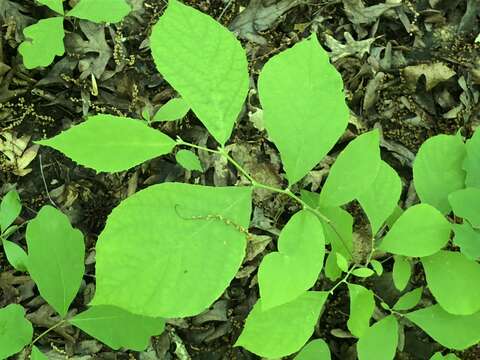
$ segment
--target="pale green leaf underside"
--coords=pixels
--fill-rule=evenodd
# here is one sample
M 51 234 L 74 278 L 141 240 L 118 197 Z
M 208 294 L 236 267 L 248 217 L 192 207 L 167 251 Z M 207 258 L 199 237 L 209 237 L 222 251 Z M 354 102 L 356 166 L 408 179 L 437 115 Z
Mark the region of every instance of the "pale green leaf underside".
M 290 302 L 262 312 L 261 298 L 259 299 L 247 318 L 243 331 L 234 346 L 242 346 L 257 355 L 274 359 L 291 354 L 299 350 L 308 340 L 312 334 L 322 308 L 328 296 L 328 292 L 315 292 L 311 291 L 305 293 L 296 299 Z
M 180 93 L 182 97 L 216 140 L 223 145 L 229 138 L 248 91 L 249 79 L 246 55 L 240 43 L 230 31 L 222 26 L 209 16 L 202 13 L 175 0 L 170 0 L 167 10 L 153 28 L 150 40 L 150 45 L 156 66 L 161 75 Z
M 369 328 L 359 340 L 357 344 L 357 351 L 359 360 L 393 360 L 395 356 L 398 340 L 398 324 L 396 318 L 392 315 L 390 315 L 377 322 Z
M 347 323 L 347 327 L 352 334 L 357 337 L 361 337 L 370 326 L 370 319 L 373 314 L 375 306 L 374 295 L 372 291 L 363 287 L 364 286 L 349 283 L 348 286 L 350 301 L 350 314 Z
M 454 244 L 460 247 L 460 251 L 468 258 L 472 260 L 476 260 L 480 259 L 480 231 L 473 229 L 471 225 L 467 221 L 462 224 L 452 224 L 455 235 L 453 240 Z
M 118 23 L 132 10 L 125 0 L 82 0 L 71 10 L 66 15 L 98 23 Z
M 63 40 L 64 36 L 63 22 L 64 18 L 62 17 L 52 17 L 54 18 L 42 19 L 38 23 L 28 26 L 23 30 L 26 40 L 19 45 L 18 50 L 23 57 L 24 66 L 28 69 L 32 69 L 38 67 L 45 67 L 51 64 L 56 56 L 61 56 L 65 52 Z
M 467 140 L 466 145 L 466 156 L 464 161 L 462 167 L 466 172 L 466 177 L 465 182 L 466 186 L 471 187 L 475 187 L 480 188 L 480 131 L 478 127 L 471 139 Z
M 412 266 L 410 260 L 404 256 L 396 255 L 394 258 L 394 264 L 393 268 L 392 277 L 394 285 L 399 291 L 403 291 L 407 285 L 411 276 L 412 272 Z
M 165 323 L 162 319 L 136 315 L 130 313 L 117 307 L 105 305 L 106 306 L 94 306 L 70 319 L 69 322 L 113 349 L 117 350 L 122 347 L 128 349 L 138 351 L 143 351 L 148 345 L 151 336 L 159 335 L 163 332 Z
M 448 213 L 450 209 L 448 201 L 448 195 L 452 192 L 464 187 L 465 177 L 465 171 L 461 168 L 466 154 L 465 146 L 461 138 L 455 135 L 437 135 L 425 141 L 420 148 L 413 164 L 413 174 L 415 189 L 419 197 L 423 203 L 427 203 L 435 207 L 444 214 Z
M 297 354 L 294 360 L 331 360 L 331 356 L 329 348 L 326 342 L 322 339 L 316 339 L 311 341 L 301 350 L 299 354 Z
M 3 247 L 8 261 L 16 270 L 21 271 L 27 271 L 27 254 L 20 246 L 13 242 L 3 239 Z
M 379 247 L 380 250 L 395 254 L 413 257 L 420 257 L 432 255 L 445 246 L 450 239 L 451 225 L 437 209 L 430 205 L 426 204 L 419 204 L 408 208 L 399 218 L 395 223 L 392 228 L 383 239 Z
M 0 232 L 4 233 L 7 229 L 15 220 L 20 214 L 22 206 L 20 200 L 18 193 L 14 190 L 11 190 L 3 197 L 0 206 Z
M 338 206 L 343 205 L 359 197 L 373 184 L 379 170 L 381 162 L 379 144 L 379 135 L 378 130 L 373 130 L 369 132 L 361 135 L 349 143 L 339 155 L 330 170 L 329 174 L 320 194 L 320 203 L 322 207 L 327 206 Z
M 31 323 L 25 318 L 25 311 L 22 306 L 15 304 L 10 304 L 0 310 L 0 359 L 5 359 L 19 352 L 32 340 L 33 330 Z
M 258 85 L 260 101 L 263 108 L 264 123 L 269 135 L 279 150 L 289 183 L 294 184 L 307 174 L 332 148 L 347 126 L 349 112 L 344 98 L 342 77 L 330 63 L 328 53 L 318 44 L 317 36 L 313 35 L 290 48 L 271 58 L 264 66 L 259 76 Z
M 448 198 L 449 202 L 452 207 L 455 216 L 464 218 L 474 227 L 478 229 L 480 228 L 480 188 L 466 188 L 464 189 L 458 190 L 450 194 Z
M 51 9 L 61 15 L 65 14 L 64 13 L 63 2 L 62 0 L 37 0 L 38 2 L 39 3 L 45 5 Z
M 203 171 L 202 166 L 198 157 L 191 151 L 181 149 L 183 150 L 179 150 L 176 154 L 176 160 L 181 166 L 190 171 Z
M 97 170 L 95 171 L 116 172 L 126 170 L 147 160 L 169 153 L 175 145 L 175 140 L 137 120 L 104 114 L 91 116 L 85 121 L 50 139 L 39 141 L 37 143 L 48 146 L 60 151 L 79 164 Z
M 132 313 L 153 317 L 167 318 L 193 316 L 203 311 L 217 299 L 235 276 L 245 255 L 246 241 L 245 235 L 232 225 L 226 224 L 224 219 L 248 229 L 251 207 L 251 187 L 211 187 L 177 183 L 165 183 L 152 186 L 129 197 L 113 210 L 97 242 L 96 263 L 97 288 L 93 304 L 98 305 L 108 304 L 122 308 Z M 222 216 L 223 220 L 216 218 L 191 219 L 195 217 Z
M 27 267 L 30 275 L 38 287 L 40 294 L 61 316 L 65 316 L 71 303 L 77 294 L 84 272 L 84 259 L 85 247 L 82 233 L 71 226 L 68 217 L 52 206 L 44 206 L 33 220 L 28 223 L 26 234 L 28 249 L 28 260 Z
M 267 310 L 273 307 L 292 301 L 314 285 L 322 268 L 325 251 L 325 243 L 322 225 L 315 215 L 311 211 L 303 210 L 293 215 L 281 232 L 278 242 L 278 252 L 272 252 L 264 257 L 258 271 L 258 279 L 262 301 L 263 310 Z
M 180 98 L 171 99 L 159 109 L 153 117 L 152 122 L 161 121 L 174 121 L 183 118 L 187 114 L 190 109 L 190 107 L 184 99 Z
M 480 264 L 467 258 L 462 254 L 457 252 L 441 251 L 437 254 L 421 259 L 425 271 L 427 283 L 431 292 L 443 309 L 452 314 L 459 315 L 470 315 L 480 311 L 480 287 L 473 284 L 480 278 Z
M 47 356 L 40 351 L 36 346 L 33 346 L 32 349 L 30 357 L 30 360 L 49 360 Z
M 440 305 L 436 305 L 406 314 L 407 318 L 425 331 L 431 337 L 443 346 L 452 349 L 459 350 L 463 350 L 479 342 L 480 340 L 480 312 L 470 315 L 463 316 L 450 314 L 441 308 Z
M 393 310 L 399 311 L 403 311 L 408 310 L 414 307 L 420 302 L 423 291 L 423 287 L 419 287 L 419 288 L 413 290 L 402 295 L 394 305 Z

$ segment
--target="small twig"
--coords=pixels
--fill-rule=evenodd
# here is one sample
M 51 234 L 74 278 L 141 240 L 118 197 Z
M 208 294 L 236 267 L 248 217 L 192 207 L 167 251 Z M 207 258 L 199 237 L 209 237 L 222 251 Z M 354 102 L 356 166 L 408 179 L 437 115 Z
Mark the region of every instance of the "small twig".
M 50 196 L 47 184 L 45 178 L 43 170 L 42 157 L 40 153 L 39 156 L 39 160 L 41 177 L 43 182 L 46 193 L 47 196 L 50 202 L 54 207 L 58 208 L 57 204 L 56 204 Z

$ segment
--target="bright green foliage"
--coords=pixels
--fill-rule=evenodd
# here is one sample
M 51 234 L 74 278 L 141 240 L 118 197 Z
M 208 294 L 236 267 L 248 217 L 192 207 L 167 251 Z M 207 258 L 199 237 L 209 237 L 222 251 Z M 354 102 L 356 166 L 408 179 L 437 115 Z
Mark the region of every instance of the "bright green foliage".
M 208 307 L 226 288 L 237 272 L 245 255 L 246 235 L 237 229 L 237 226 L 248 227 L 251 209 L 251 187 L 211 187 L 177 183 L 164 183 L 152 186 L 129 197 L 113 210 L 97 242 L 96 265 L 97 286 L 93 304 L 118 306 L 132 313 L 153 317 L 171 318 L 197 315 Z
M 450 194 L 448 198 L 454 212 L 457 217 L 461 217 L 467 220 L 472 226 L 476 228 L 480 228 L 480 189 L 476 188 L 466 188 L 454 192 Z
M 407 318 L 418 326 L 437 342 L 450 349 L 463 350 L 479 342 L 480 340 L 480 312 L 470 315 L 462 316 L 450 314 L 441 308 L 440 305 L 435 305 L 406 314 Z
M 351 260 L 353 249 L 353 217 L 345 210 L 339 207 L 328 207 L 319 209 L 321 213 L 331 220 L 332 225 L 326 223 L 322 221 L 323 228 L 325 233 L 326 243 L 330 243 L 333 251 L 341 253 L 347 260 Z
M 411 276 L 412 272 L 412 265 L 409 259 L 403 256 L 394 256 L 394 263 L 392 275 L 393 281 L 395 286 L 399 291 L 403 291 L 407 285 Z
M 126 170 L 145 161 L 170 152 L 175 145 L 175 141 L 163 133 L 149 127 L 145 123 L 129 118 L 125 118 L 104 114 L 91 116 L 87 121 L 83 122 L 56 136 L 47 140 L 38 141 L 39 144 L 49 146 L 60 151 L 81 165 L 100 171 L 116 172 Z
M 331 356 L 329 348 L 326 342 L 322 339 L 316 339 L 311 341 L 295 356 L 294 360 L 331 360 Z
M 329 206 L 338 206 L 343 205 L 361 196 L 374 182 L 381 164 L 379 144 L 379 135 L 378 130 L 373 130 L 359 136 L 349 143 L 346 147 L 340 154 L 330 170 L 329 175 L 324 185 L 320 194 L 320 203 L 322 207 Z
M 465 146 L 460 136 L 454 135 L 437 135 L 425 141 L 420 148 L 413 164 L 413 173 L 415 189 L 419 197 L 423 203 L 427 203 L 435 207 L 444 214 L 448 213 L 450 209 L 448 201 L 448 195 L 452 192 L 464 187 L 465 177 L 465 171 L 461 168 L 466 154 Z
M 347 260 L 344 256 L 337 252 L 336 254 L 335 252 L 338 267 L 344 272 L 347 272 L 349 267 L 348 261 Z
M 476 260 L 480 259 L 480 231 L 473 229 L 471 225 L 467 221 L 462 224 L 452 224 L 455 235 L 453 241 L 456 245 L 460 247 L 461 253 L 471 260 Z
M 293 353 L 299 350 L 308 340 L 312 334 L 324 303 L 328 296 L 328 292 L 320 292 L 308 291 L 299 297 L 291 302 L 276 307 L 262 312 L 262 303 L 260 298 L 257 302 L 247 318 L 243 331 L 234 346 L 242 346 L 248 350 L 260 356 L 271 358 L 279 358 Z
M 50 65 L 55 57 L 63 55 L 65 51 L 63 40 L 64 36 L 63 23 L 64 17 L 52 17 L 54 18 L 42 19 L 38 23 L 28 26 L 23 30 L 26 40 L 19 45 L 18 50 L 23 57 L 24 66 L 28 69 L 32 69 L 38 67 L 44 67 Z
M 462 360 L 455 355 L 456 354 L 451 353 L 443 356 L 441 352 L 437 352 L 429 359 L 432 360 Z
M 341 76 L 330 63 L 328 53 L 319 45 L 316 35 L 312 36 L 296 44 L 291 48 L 270 59 L 264 66 L 260 74 L 258 82 L 259 96 L 263 111 L 265 126 L 270 137 L 279 150 L 289 183 L 294 184 L 307 174 L 332 148 L 344 131 L 347 125 L 349 112 L 344 100 L 343 87 Z
M 30 360 L 48 360 L 47 356 L 42 353 L 36 346 L 33 346 L 32 349 L 30 357 Z
M 63 2 L 63 0 L 37 0 L 39 4 L 45 5 L 54 11 L 61 15 L 64 15 Z
M 150 337 L 156 335 L 163 333 L 165 323 L 163 319 L 134 315 L 117 307 L 105 305 L 107 306 L 94 306 L 70 319 L 69 322 L 110 347 L 116 350 L 122 347 L 128 349 L 138 351 L 143 351 L 148 346 Z
M 178 91 L 216 140 L 223 145 L 229 138 L 234 124 L 239 114 L 248 91 L 249 82 L 248 67 L 245 52 L 233 34 L 210 17 L 175 0 L 170 0 L 167 10 L 153 28 L 150 43 L 153 57 L 158 70 L 167 81 Z M 191 31 L 194 23 L 195 31 Z
M 23 349 L 32 340 L 33 330 L 31 323 L 25 319 L 25 311 L 22 306 L 15 304 L 10 304 L 0 310 L 0 359 L 5 359 L 10 356 L 15 354 Z
M 203 169 L 199 159 L 198 158 L 192 151 L 181 149 L 183 150 L 179 150 L 176 154 L 176 160 L 181 166 L 190 171 L 203 171 Z
M 466 157 L 463 163 L 463 168 L 466 172 L 466 176 L 465 183 L 467 187 L 475 187 L 480 188 L 480 130 L 477 129 L 473 135 L 470 139 L 466 141 Z
M 27 271 L 27 254 L 20 246 L 13 242 L 3 239 L 3 245 L 6 256 L 8 261 L 16 270 L 21 271 Z
M 352 271 L 352 274 L 358 277 L 365 278 L 372 276 L 374 273 L 374 271 L 372 269 L 368 268 L 357 268 Z
M 370 326 L 370 319 L 373 314 L 375 306 L 374 295 L 372 291 L 363 287 L 364 286 L 349 283 L 348 287 L 350 299 L 350 312 L 349 319 L 347 322 L 348 329 L 353 335 L 360 338 Z
M 416 306 L 420 302 L 423 291 L 423 287 L 420 287 L 406 293 L 400 297 L 393 307 L 393 310 L 400 311 L 405 311 L 410 309 Z
M 91 21 L 97 23 L 118 23 L 132 10 L 125 0 L 81 0 L 72 10 L 67 13 L 67 16 L 72 16 L 77 18 Z
M 152 122 L 161 121 L 174 121 L 183 118 L 187 114 L 190 109 L 190 107 L 186 101 L 182 98 L 172 98 L 158 110 L 154 116 Z
M 281 232 L 278 241 L 278 252 L 272 252 L 264 257 L 258 271 L 258 279 L 263 310 L 267 310 L 273 307 L 292 301 L 314 285 L 322 269 L 325 250 L 325 242 L 321 223 L 313 213 L 307 210 L 303 210 L 292 216 Z
M 388 227 L 390 229 L 392 228 L 394 224 L 400 217 L 403 213 L 404 211 L 398 204 L 390 216 L 386 219 L 385 223 Z
M 434 254 L 447 244 L 450 237 L 451 225 L 437 209 L 427 204 L 419 204 L 411 207 L 406 210 L 395 223 L 391 229 L 383 239 L 378 249 L 395 254 L 413 257 L 421 257 Z
M 11 190 L 4 196 L 0 204 L 0 233 L 4 233 L 10 225 L 12 225 L 15 220 L 20 214 L 22 208 L 19 196 L 17 192 L 13 190 Z
M 383 273 L 383 267 L 382 263 L 377 260 L 372 260 L 371 259 L 370 264 L 374 270 L 377 274 L 379 276 L 381 276 Z
M 426 275 L 427 284 L 431 292 L 443 309 L 452 314 L 459 315 L 470 315 L 476 312 L 480 311 L 480 287 L 474 285 L 477 279 L 480 279 L 480 264 L 467 258 L 462 254 L 457 252 L 441 251 L 437 254 L 421 259 Z
M 393 212 L 398 203 L 401 194 L 402 188 L 401 180 L 396 171 L 385 162 L 381 161 L 378 173 L 373 183 L 358 198 L 358 200 L 366 214 L 370 222 L 373 234 L 376 234 L 385 221 Z M 351 181 L 357 181 L 354 177 Z
M 85 250 L 82 232 L 72 228 L 67 217 L 58 210 L 50 206 L 44 206 L 33 220 L 29 222 L 26 232 L 26 236 L 28 248 L 28 260 L 27 267 L 30 275 L 36 284 L 42 297 L 63 317 L 67 314 L 68 308 L 78 291 L 84 272 L 84 256 Z
M 324 271 L 327 278 L 332 281 L 336 281 L 341 275 L 343 270 L 339 267 L 338 262 L 338 257 L 335 255 L 339 254 L 335 252 L 330 252 L 327 256 L 326 258 Z
M 396 318 L 392 315 L 390 315 L 381 320 L 370 327 L 359 340 L 357 344 L 357 352 L 359 360 L 393 360 L 395 356 L 398 340 L 398 324 Z

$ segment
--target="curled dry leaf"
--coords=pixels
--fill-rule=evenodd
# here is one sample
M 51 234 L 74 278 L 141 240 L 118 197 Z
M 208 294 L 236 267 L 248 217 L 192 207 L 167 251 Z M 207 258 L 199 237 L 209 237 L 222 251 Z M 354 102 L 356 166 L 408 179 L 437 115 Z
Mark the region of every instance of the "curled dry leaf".
M 28 146 L 31 136 L 29 135 L 25 135 L 19 138 L 15 133 L 3 132 L 0 135 L 0 152 L 6 156 L 6 167 L 12 171 L 16 176 L 24 176 L 28 174 L 33 170 L 27 166 L 34 160 L 38 152 L 39 145 L 33 145 L 29 147 Z

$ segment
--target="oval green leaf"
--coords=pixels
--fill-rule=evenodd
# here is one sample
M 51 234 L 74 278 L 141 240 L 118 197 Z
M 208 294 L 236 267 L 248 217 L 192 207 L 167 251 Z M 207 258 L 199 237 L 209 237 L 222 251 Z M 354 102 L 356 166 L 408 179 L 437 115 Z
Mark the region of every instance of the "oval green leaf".
M 472 226 L 476 228 L 480 228 L 480 188 L 466 188 L 464 189 L 458 190 L 450 194 L 448 198 L 449 202 L 452 207 L 453 211 L 457 217 L 461 217 L 467 220 Z
M 190 109 L 190 107 L 184 99 L 180 98 L 172 98 L 158 110 L 154 116 L 151 122 L 164 121 L 174 121 L 183 118 L 187 114 Z
M 409 292 L 408 292 L 400 297 L 393 307 L 393 310 L 400 311 L 404 311 L 409 310 L 414 307 L 420 302 L 423 291 L 423 287 L 419 287 L 419 288 L 413 290 Z
M 192 151 L 181 149 L 183 150 L 179 150 L 176 154 L 176 160 L 181 166 L 190 171 L 203 171 L 199 158 Z
M 12 266 L 15 269 L 19 271 L 27 271 L 27 255 L 25 251 L 17 244 L 13 242 L 3 239 L 3 247 L 8 261 Z
M 331 356 L 329 348 L 326 342 L 322 339 L 316 339 L 309 342 L 300 352 L 300 353 L 295 356 L 294 360 L 331 360 Z
M 118 23 L 132 10 L 125 0 L 82 0 L 71 10 L 66 15 L 98 23 Z
M 358 277 L 365 278 L 372 276 L 374 273 L 374 271 L 372 269 L 368 268 L 357 268 L 352 271 L 352 274 Z
M 375 307 L 374 295 L 372 291 L 360 285 L 348 283 L 348 287 L 350 300 L 350 314 L 347 322 L 347 326 L 350 332 L 355 336 L 359 338 L 363 336 L 366 331 L 370 326 L 370 320 L 373 314 Z
M 406 287 L 410 279 L 412 272 L 412 266 L 411 261 L 407 258 L 403 256 L 398 256 L 394 256 L 394 264 L 392 274 L 392 278 L 395 286 L 399 291 L 403 291 Z
M 466 147 L 466 155 L 465 159 L 463 163 L 463 168 L 466 172 L 466 176 L 465 183 L 467 187 L 473 187 L 480 188 L 480 131 L 478 127 L 471 139 L 467 140 L 465 147 Z
M 32 340 L 33 332 L 33 328 L 30 322 L 25 317 L 25 311 L 22 306 L 15 304 L 10 304 L 0 310 L 0 359 L 5 359 L 19 352 Z
M 398 323 L 396 319 L 393 315 L 390 315 L 371 326 L 359 340 L 357 344 L 357 352 L 359 360 L 393 360 L 395 356 L 398 340 Z
M 10 225 L 14 224 L 13 223 L 20 214 L 22 207 L 19 195 L 15 190 L 11 190 L 3 197 L 0 206 L 0 233 L 4 233 Z

